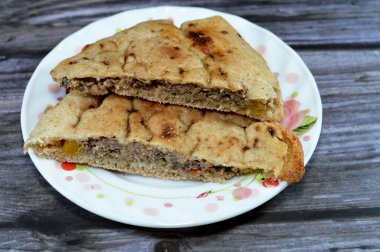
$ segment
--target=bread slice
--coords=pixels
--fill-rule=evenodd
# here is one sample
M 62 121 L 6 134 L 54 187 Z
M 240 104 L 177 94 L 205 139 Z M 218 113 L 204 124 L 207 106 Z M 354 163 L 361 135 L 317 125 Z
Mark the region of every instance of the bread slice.
M 72 91 L 63 101 L 50 110 L 44 115 L 30 135 L 24 146 L 25 152 L 31 147 L 38 156 L 65 162 L 83 163 L 112 170 L 168 179 L 184 179 L 217 182 L 224 182 L 232 177 L 260 170 L 270 177 L 285 180 L 289 183 L 300 181 L 304 173 L 303 154 L 300 142 L 292 133 L 288 132 L 277 123 L 258 122 L 247 117 L 219 112 L 203 111 L 175 105 L 165 105 L 135 98 L 128 98 L 112 94 L 103 99 L 97 96 L 85 95 L 77 91 Z
M 51 72 L 53 79 L 71 90 L 77 89 L 82 92 L 94 95 L 103 95 L 111 93 L 142 98 L 157 102 L 181 105 L 190 107 L 228 112 L 233 112 L 266 121 L 280 121 L 283 117 L 283 113 L 280 88 L 277 79 L 270 71 L 261 55 L 252 48 L 229 23 L 219 16 L 191 21 L 182 24 L 180 29 L 167 20 L 147 21 L 86 46 L 80 53 L 59 63 Z

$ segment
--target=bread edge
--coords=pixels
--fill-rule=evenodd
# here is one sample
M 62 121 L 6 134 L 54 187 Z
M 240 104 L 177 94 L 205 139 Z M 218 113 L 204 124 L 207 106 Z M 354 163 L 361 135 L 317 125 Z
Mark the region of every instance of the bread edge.
M 302 145 L 297 136 L 291 132 L 284 130 L 283 133 L 283 139 L 288 145 L 287 157 L 285 161 L 285 164 L 278 177 L 279 179 L 287 181 L 288 184 L 292 184 L 300 181 L 304 175 L 305 171 L 304 162 L 304 157 L 303 152 Z

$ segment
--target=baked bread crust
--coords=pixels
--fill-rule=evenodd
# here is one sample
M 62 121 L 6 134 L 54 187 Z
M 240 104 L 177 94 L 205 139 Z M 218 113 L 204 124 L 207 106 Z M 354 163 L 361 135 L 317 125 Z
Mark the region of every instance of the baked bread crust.
M 252 48 L 229 23 L 219 16 L 190 21 L 182 24 L 180 29 L 167 20 L 147 21 L 86 46 L 80 53 L 59 63 L 51 72 L 53 79 L 66 87 L 94 95 L 104 95 L 110 93 L 114 93 L 142 98 L 157 102 L 174 104 L 197 108 L 233 112 L 262 120 L 273 121 L 280 121 L 283 117 L 283 113 L 280 88 L 277 80 L 270 71 L 261 55 Z M 194 93 L 189 93 L 194 87 L 199 89 Z
M 95 96 L 85 95 L 77 91 L 73 91 L 63 99 L 64 100 L 46 113 L 41 119 L 25 143 L 24 149 L 33 148 L 37 155 L 60 160 L 98 165 L 110 169 L 168 178 L 183 178 L 207 181 L 221 182 L 231 177 L 230 173 L 224 173 L 213 178 L 212 173 L 201 178 L 196 176 L 185 175 L 172 170 L 162 170 L 161 176 L 159 169 L 147 171 L 139 168 L 148 165 L 144 163 L 135 163 L 121 167 L 115 163 L 119 158 L 109 161 L 113 164 L 88 162 L 89 158 L 80 155 L 80 152 L 65 156 L 62 151 L 62 140 L 83 144 L 104 139 L 111 140 L 123 147 L 133 143 L 138 143 L 149 149 L 155 148 L 168 155 L 176 154 L 179 158 L 175 161 L 179 164 L 186 162 L 196 161 L 217 167 L 225 167 L 235 172 L 233 175 L 245 174 L 255 170 L 262 170 L 267 176 L 285 180 L 289 183 L 297 182 L 302 178 L 304 171 L 302 148 L 298 139 L 277 123 L 259 122 L 240 115 L 209 111 L 204 111 L 173 105 L 165 105 L 135 98 L 130 98 L 114 95 L 110 95 L 104 98 Z

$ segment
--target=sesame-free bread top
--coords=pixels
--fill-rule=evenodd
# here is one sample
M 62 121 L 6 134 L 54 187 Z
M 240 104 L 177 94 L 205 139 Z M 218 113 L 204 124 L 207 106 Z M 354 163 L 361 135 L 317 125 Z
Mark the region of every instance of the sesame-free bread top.
M 135 98 L 130 98 L 114 95 L 109 95 L 103 99 L 97 96 L 85 95 L 77 91 L 73 91 L 43 116 L 25 143 L 25 151 L 29 148 L 38 149 L 43 153 L 43 149 L 53 148 L 60 149 L 66 140 L 80 145 L 89 141 L 105 139 L 115 141 L 120 145 L 127 145 L 131 143 L 138 143 L 145 146 L 158 149 L 165 153 L 175 153 L 183 158 L 183 162 L 191 160 L 198 160 L 214 166 L 230 168 L 242 174 L 257 170 L 263 171 L 267 176 L 285 180 L 289 183 L 298 182 L 304 175 L 303 154 L 300 142 L 292 133 L 288 132 L 278 123 L 260 122 L 239 115 L 208 111 L 204 111 L 173 105 L 164 105 Z
M 139 97 L 154 101 L 236 113 L 263 120 L 278 121 L 283 118 L 283 114 L 280 88 L 277 80 L 270 71 L 261 55 L 252 48 L 228 22 L 219 16 L 190 21 L 182 24 L 180 29 L 167 20 L 146 21 L 91 44 L 85 46 L 81 53 L 65 60 L 58 64 L 51 72 L 53 79 L 67 87 L 94 95 L 103 95 L 109 93 Z M 199 88 L 196 93 L 190 95 L 196 97 L 202 92 L 206 94 L 195 99 L 179 95 L 188 92 L 189 88 L 183 91 L 178 90 L 186 86 Z M 163 95 L 158 91 L 146 92 L 163 85 L 176 87 L 171 91 L 166 88 Z M 227 97 L 235 103 L 223 104 Z M 137 87 L 140 92 L 134 91 Z

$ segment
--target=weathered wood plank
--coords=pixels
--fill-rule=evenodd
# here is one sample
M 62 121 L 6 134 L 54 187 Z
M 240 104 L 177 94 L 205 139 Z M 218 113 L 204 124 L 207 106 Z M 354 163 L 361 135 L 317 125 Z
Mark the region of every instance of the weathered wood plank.
M 70 224 L 63 229 L 52 232 L 48 229 L 40 229 L 37 225 L 25 230 L 13 229 L 0 234 L 0 248 L 5 249 L 44 250 L 64 247 L 68 250 L 90 250 L 135 251 L 208 251 L 234 251 L 238 250 L 247 251 L 268 250 L 305 251 L 349 249 L 380 249 L 380 239 L 372 239 L 379 236 L 380 222 L 378 218 L 366 218 L 342 219 L 335 221 L 330 219 L 311 221 L 301 221 L 282 223 L 255 224 L 254 222 L 242 223 L 236 218 L 227 222 L 195 229 L 169 230 L 154 230 L 131 227 L 127 228 L 117 225 L 106 228 L 100 226 L 96 228 L 88 229 L 92 224 Z M 54 219 L 52 223 L 59 227 L 64 224 Z M 238 229 L 233 227 L 240 225 Z
M 336 1 L 329 4 L 322 4 L 318 1 L 275 1 L 267 2 L 263 1 L 257 2 L 241 1 L 240 3 L 216 0 L 206 3 L 199 1 L 169 1 L 165 4 L 193 5 L 207 7 L 222 11 L 226 11 L 241 16 L 266 28 L 278 35 L 293 47 L 332 47 L 357 46 L 362 47 L 367 45 L 379 47 L 380 43 L 380 1 L 353 1 L 349 3 L 345 1 Z M 18 54 L 22 53 L 26 54 L 45 53 L 52 48 L 65 37 L 89 23 L 95 20 L 129 9 L 152 6 L 156 4 L 142 3 L 135 1 L 129 2 L 117 1 L 105 4 L 94 3 L 93 1 L 69 2 L 54 1 L 38 2 L 31 1 L 31 4 L 15 4 L 11 2 L 5 2 L 1 5 L 4 9 L 0 18 L 2 35 L 0 39 L 0 54 L 8 55 L 12 53 Z
M 166 5 L 195 6 L 209 8 L 224 11 L 228 10 L 231 13 L 242 16 L 250 16 L 255 17 L 259 21 L 276 21 L 299 20 L 326 20 L 360 18 L 378 18 L 379 11 L 377 8 L 380 4 L 377 0 L 361 0 L 348 2 L 343 0 L 335 1 L 324 1 L 312 2 L 305 0 L 287 0 L 283 1 L 279 0 L 263 1 L 237 1 L 233 2 L 220 0 L 214 0 L 205 2 L 199 0 L 181 1 L 171 0 L 167 1 L 163 4 L 140 1 L 135 0 L 126 2 L 122 1 L 115 1 L 104 3 L 95 0 L 87 0 L 79 2 L 62 2 L 58 0 L 52 1 L 34 1 L 30 0 L 17 3 L 13 1 L 4 2 L 0 6 L 4 8 L 2 16 L 0 20 L 6 23 L 13 23 L 34 24 L 49 23 L 64 20 L 82 24 L 94 16 L 107 16 L 123 9 L 133 9 L 153 6 Z

